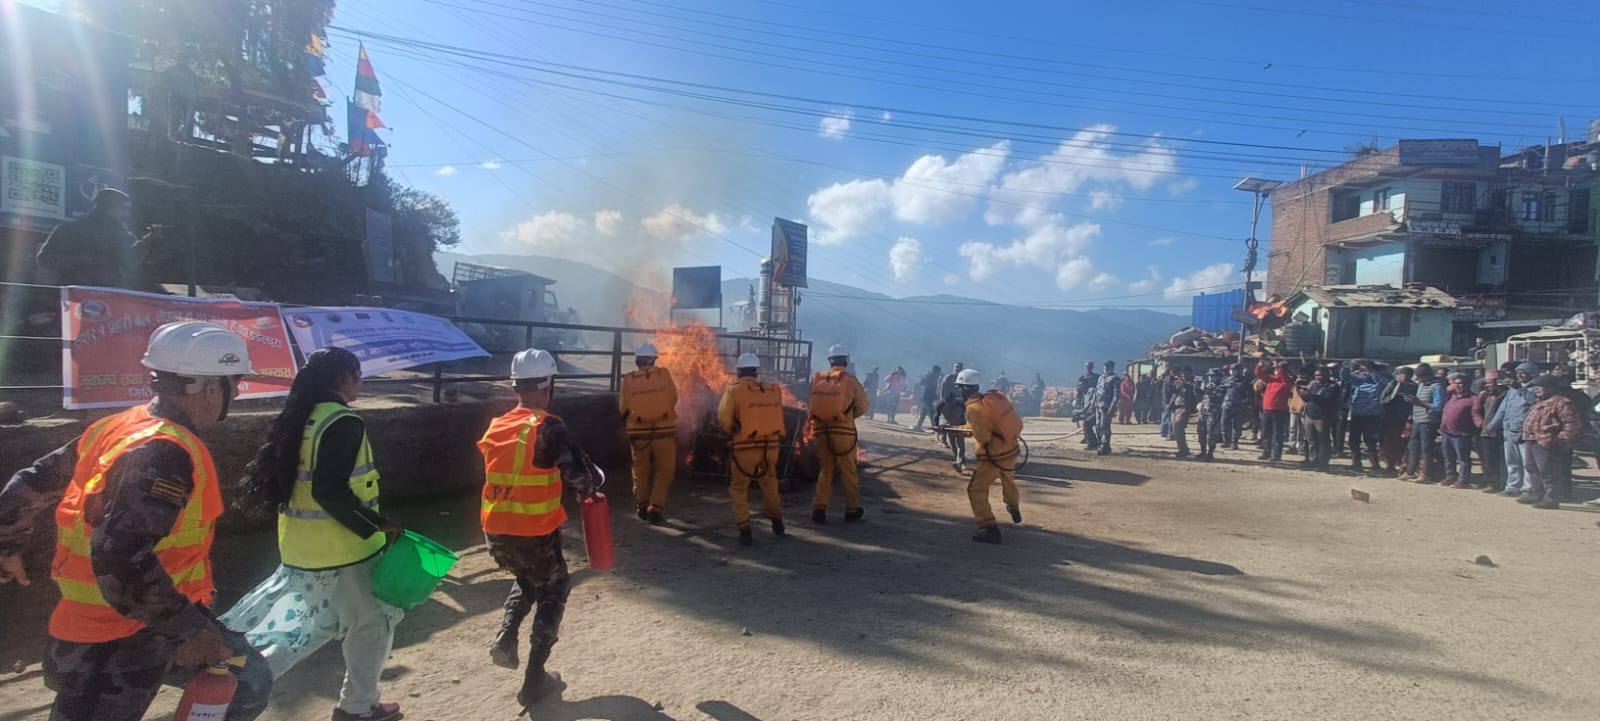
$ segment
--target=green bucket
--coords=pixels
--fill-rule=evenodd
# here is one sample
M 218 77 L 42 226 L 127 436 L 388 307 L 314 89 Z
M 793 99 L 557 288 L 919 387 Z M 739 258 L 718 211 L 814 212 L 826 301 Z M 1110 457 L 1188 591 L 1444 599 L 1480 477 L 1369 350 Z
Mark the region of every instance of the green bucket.
M 400 537 L 383 555 L 374 571 L 373 592 L 378 599 L 401 609 L 410 609 L 426 600 L 459 558 L 456 553 L 432 540 L 410 531 L 404 531 Z

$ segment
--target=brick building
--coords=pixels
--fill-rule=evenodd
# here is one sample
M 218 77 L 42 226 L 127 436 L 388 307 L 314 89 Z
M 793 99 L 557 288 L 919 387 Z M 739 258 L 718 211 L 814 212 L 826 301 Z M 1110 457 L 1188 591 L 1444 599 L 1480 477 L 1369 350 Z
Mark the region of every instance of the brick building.
M 1398 288 L 1414 282 L 1440 289 L 1459 299 L 1453 346 L 1463 351 L 1475 335 L 1502 336 L 1506 330 L 1484 331 L 1477 323 L 1526 321 L 1529 325 L 1600 305 L 1596 247 L 1600 242 L 1600 225 L 1595 218 L 1600 143 L 1584 142 L 1532 147 L 1507 155 L 1471 140 L 1406 140 L 1392 147 L 1283 185 L 1272 193 L 1272 235 L 1268 260 L 1268 292 L 1288 298 L 1309 285 L 1388 285 Z

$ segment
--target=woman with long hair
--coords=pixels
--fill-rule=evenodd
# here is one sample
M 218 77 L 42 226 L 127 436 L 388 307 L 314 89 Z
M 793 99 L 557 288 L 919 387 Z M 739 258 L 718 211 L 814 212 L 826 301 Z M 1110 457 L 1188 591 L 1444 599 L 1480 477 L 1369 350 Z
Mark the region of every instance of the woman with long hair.
M 399 704 L 381 702 L 377 684 L 403 611 L 375 598 L 372 586 L 373 566 L 402 528 L 380 512 L 378 477 L 362 419 L 347 406 L 358 397 L 362 380 L 359 360 L 349 351 L 328 347 L 312 352 L 294 380 L 284 408 L 274 422 L 267 440 L 245 471 L 243 498 L 261 499 L 277 513 L 281 564 L 275 573 L 247 595 L 223 618 L 231 627 L 246 628 L 251 645 L 261 651 L 276 679 L 330 640 L 341 639 L 346 671 L 333 721 L 386 721 L 400 716 Z

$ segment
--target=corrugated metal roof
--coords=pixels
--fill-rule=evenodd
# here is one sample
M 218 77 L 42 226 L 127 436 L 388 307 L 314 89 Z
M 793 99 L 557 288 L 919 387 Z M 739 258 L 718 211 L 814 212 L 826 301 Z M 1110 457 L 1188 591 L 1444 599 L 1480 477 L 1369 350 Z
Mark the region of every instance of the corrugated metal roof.
M 1325 308 L 1356 307 L 1389 307 L 1454 309 L 1459 304 L 1454 297 L 1437 288 L 1426 286 L 1412 286 L 1397 288 L 1387 285 L 1329 285 L 1325 286 L 1308 286 L 1296 295 L 1306 297 Z

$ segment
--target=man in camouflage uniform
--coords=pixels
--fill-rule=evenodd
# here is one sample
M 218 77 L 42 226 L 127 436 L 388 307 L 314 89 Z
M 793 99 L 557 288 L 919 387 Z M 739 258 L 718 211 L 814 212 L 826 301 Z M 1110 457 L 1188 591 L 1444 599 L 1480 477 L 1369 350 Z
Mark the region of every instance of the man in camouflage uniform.
M 82 520 L 92 528 L 87 550 L 100 602 L 98 615 L 129 634 L 107 633 L 99 641 L 57 639 L 58 632 L 94 635 L 97 629 L 63 608 L 90 606 L 79 591 L 56 606 L 43 661 L 45 685 L 56 692 L 51 721 L 140 721 L 163 683 L 180 686 L 202 666 L 237 656 L 245 657 L 245 666 L 234 670 L 239 686 L 225 718 L 229 721 L 250 721 L 265 711 L 272 680 L 268 665 L 242 635 L 222 626 L 203 603 L 186 596 L 164 564 L 157 546 L 167 539 L 194 496 L 203 493 L 200 481 L 216 483 L 208 454 L 199 455 L 172 439 L 215 424 L 225 417 L 238 381 L 237 372 L 249 371 L 244 341 L 216 325 L 189 322 L 168 324 L 153 333 L 144 364 L 152 370 L 155 401 L 96 422 L 86 434 L 18 471 L 0 491 L 0 582 L 29 583 L 20 555 L 38 517 L 56 506 L 82 508 Z M 162 338 L 183 348 L 211 349 L 208 358 L 236 366 L 213 373 L 176 373 L 165 369 L 179 366 L 155 362 Z M 117 424 L 130 417 L 153 419 L 170 433 L 134 433 L 101 454 Z M 64 588 L 73 582 L 62 569 L 78 550 L 64 543 L 58 549 L 52 573 Z M 216 351 L 218 333 L 238 342 Z M 94 491 L 79 477 L 92 472 Z M 90 501 L 66 496 L 69 489 Z
M 1220 368 L 1209 370 L 1200 390 L 1201 396 L 1197 434 L 1199 452 L 1196 457 L 1202 460 L 1214 460 L 1214 451 L 1224 435 L 1222 416 L 1227 394 L 1227 377 Z
M 1221 413 L 1222 442 L 1233 450 L 1238 450 L 1245 422 L 1252 412 L 1253 387 L 1242 364 L 1230 367 L 1227 378 L 1222 383 L 1224 397 Z
M 1093 399 L 1095 439 L 1098 443 L 1097 455 L 1108 455 L 1112 452 L 1110 445 L 1112 429 L 1112 421 L 1120 392 L 1121 378 L 1115 374 L 1115 363 L 1107 360 L 1104 364 L 1104 372 L 1097 377 Z

